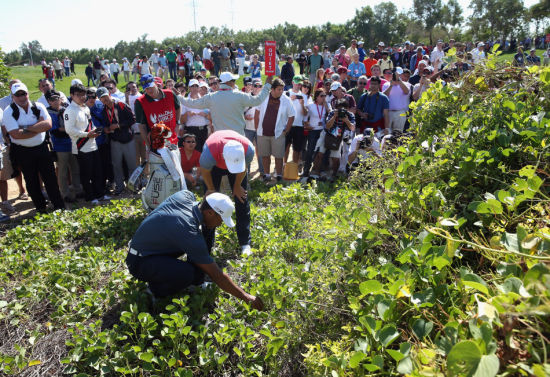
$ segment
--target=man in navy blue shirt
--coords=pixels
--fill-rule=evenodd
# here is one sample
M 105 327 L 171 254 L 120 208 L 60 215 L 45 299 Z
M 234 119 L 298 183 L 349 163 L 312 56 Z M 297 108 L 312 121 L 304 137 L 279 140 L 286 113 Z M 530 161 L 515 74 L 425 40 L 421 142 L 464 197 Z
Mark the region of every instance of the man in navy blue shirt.
M 213 238 L 205 238 L 204 234 L 220 225 L 222 221 L 231 228 L 235 225 L 231 217 L 235 207 L 227 195 L 219 193 L 212 193 L 201 202 L 196 202 L 193 194 L 185 189 L 169 197 L 150 214 L 141 224 L 132 239 L 126 262 L 130 272 L 137 279 L 148 283 L 149 288 L 155 297 L 162 297 L 175 294 L 187 287 L 204 283 L 204 272 L 223 290 L 248 303 L 255 309 L 261 310 L 263 306 L 261 299 L 249 294 L 231 280 L 229 276 L 221 270 L 210 255 Z M 188 255 L 186 262 L 178 258 L 184 254 Z

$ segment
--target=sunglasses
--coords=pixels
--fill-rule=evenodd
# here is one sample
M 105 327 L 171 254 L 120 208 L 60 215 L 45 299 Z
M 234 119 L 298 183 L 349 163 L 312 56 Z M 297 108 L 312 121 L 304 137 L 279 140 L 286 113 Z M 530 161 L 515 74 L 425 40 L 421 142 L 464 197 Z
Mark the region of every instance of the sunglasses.
M 326 94 L 321 94 L 323 95 L 319 95 L 319 97 L 326 97 Z
M 358 82 L 358 85 L 365 85 L 368 83 L 364 82 Z
M 87 100 L 94 99 L 98 98 L 95 96 L 90 96 L 90 95 L 86 97 Z
M 110 90 L 114 90 L 116 88 L 112 87 L 104 87 L 107 89 L 110 91 Z
M 196 144 L 196 141 L 192 140 L 193 141 L 185 141 L 185 143 L 189 143 Z
M 27 95 L 28 93 L 21 91 L 17 92 L 13 95 L 16 97 L 22 97 Z
M 259 85 L 257 84 L 253 86 L 256 88 L 261 88 L 262 86 L 263 85 Z

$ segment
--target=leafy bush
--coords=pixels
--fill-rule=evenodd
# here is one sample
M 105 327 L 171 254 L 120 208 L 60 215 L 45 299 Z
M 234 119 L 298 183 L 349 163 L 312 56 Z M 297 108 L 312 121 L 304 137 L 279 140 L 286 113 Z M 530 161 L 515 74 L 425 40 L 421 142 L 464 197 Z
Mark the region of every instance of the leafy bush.
M 130 278 L 124 264 L 127 242 L 145 215 L 136 201 L 117 201 L 106 207 L 43 215 L 9 232 L 0 242 L 0 364 L 5 374 L 46 374 L 180 376 L 350 376 L 379 375 L 444 376 L 547 375 L 550 302 L 550 244 L 548 176 L 550 121 L 547 110 L 550 87 L 550 69 L 528 72 L 517 82 L 517 73 L 490 67 L 478 69 L 456 85 L 434 85 L 416 105 L 412 121 L 416 137 L 338 187 L 323 184 L 264 187 L 255 183 L 252 210 L 253 256 L 240 259 L 234 230 L 219 228 L 214 256 L 227 272 L 249 292 L 261 295 L 267 308 L 263 313 L 252 310 L 216 288 L 191 292 L 151 305 L 142 284 Z

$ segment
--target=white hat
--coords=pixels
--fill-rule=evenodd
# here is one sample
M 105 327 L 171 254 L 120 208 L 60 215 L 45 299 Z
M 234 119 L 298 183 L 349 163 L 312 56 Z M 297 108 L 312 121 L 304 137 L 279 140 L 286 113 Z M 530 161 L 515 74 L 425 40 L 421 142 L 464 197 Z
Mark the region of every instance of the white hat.
M 397 67 L 396 69 L 396 73 L 398 74 L 402 74 L 403 72 L 403 68 L 401 67 Z
M 362 45 L 365 43 L 363 41 L 359 41 L 358 44 L 358 45 Z
M 243 46 L 244 48 L 244 44 L 240 43 L 239 42 L 239 46 Z
M 342 87 L 341 83 L 337 81 L 331 84 L 330 91 L 333 91 L 338 89 Z
M 159 48 L 154 48 L 154 51 L 157 51 L 158 49 Z
M 229 227 L 234 227 L 235 225 L 231 217 L 232 213 L 233 213 L 235 208 L 233 203 L 227 195 L 216 192 L 207 196 L 206 200 L 209 206 L 221 217 L 225 224 Z
M 205 87 L 209 88 L 208 84 L 206 82 L 202 81 L 200 82 L 199 83 L 199 88 Z
M 221 83 L 225 83 L 229 81 L 237 80 L 239 77 L 239 75 L 234 75 L 229 72 L 222 72 L 219 78 Z
M 73 86 L 79 84 L 83 85 L 82 81 L 79 79 L 73 79 L 71 82 L 71 86 Z
M 223 152 L 223 157 L 225 161 L 227 168 L 230 173 L 235 174 L 244 172 L 246 168 L 245 159 L 245 154 L 243 145 L 239 142 L 234 140 L 230 140 L 224 145 Z
M 379 42 L 378 46 L 380 46 L 384 47 L 385 46 L 384 42 L 380 41 L 382 42 Z
M 198 85 L 197 86 L 199 85 L 199 81 L 196 79 L 191 79 L 189 82 L 188 86 L 190 87 L 194 85 Z
M 307 52 L 312 52 L 312 49 L 307 49 Z
M 13 84 L 11 88 L 11 93 L 14 94 L 18 92 L 19 91 L 23 91 L 27 93 L 29 93 L 27 86 L 24 83 L 20 82 L 16 82 L 18 83 Z
M 479 42 L 477 46 L 477 47 L 481 47 L 485 45 L 484 42 Z

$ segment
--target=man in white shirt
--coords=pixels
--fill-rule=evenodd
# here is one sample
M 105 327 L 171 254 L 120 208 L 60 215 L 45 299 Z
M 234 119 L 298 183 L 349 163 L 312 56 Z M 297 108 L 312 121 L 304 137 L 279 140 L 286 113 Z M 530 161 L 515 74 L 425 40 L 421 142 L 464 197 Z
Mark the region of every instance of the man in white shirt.
M 479 42 L 476 49 L 474 49 L 471 51 L 473 63 L 476 64 L 480 63 L 486 57 L 484 49 L 484 45 L 485 46 L 483 42 Z
M 436 47 L 433 50 L 430 56 L 430 60 L 431 64 L 435 67 L 437 66 L 437 69 L 440 70 L 443 63 L 443 58 L 445 57 L 445 53 L 443 47 L 443 41 L 438 39 Z
M 120 72 L 120 65 L 118 64 L 116 59 L 113 59 L 112 63 L 110 65 L 110 71 L 113 76 L 115 81 L 118 83 L 118 75 Z
M 12 152 L 18 165 L 21 169 L 26 182 L 27 189 L 38 212 L 46 212 L 46 201 L 41 191 L 40 178 L 44 183 L 47 194 L 55 209 L 64 209 L 65 205 L 59 190 L 53 162 L 48 148 L 45 142 L 45 134 L 52 126 L 51 119 L 45 107 L 39 103 L 34 103 L 30 101 L 27 87 L 22 83 L 17 83 L 10 87 L 14 102 L 4 111 L 3 123 L 10 137 Z
M 287 160 L 290 147 L 292 144 L 293 152 L 292 161 L 298 163 L 300 159 L 300 155 L 304 145 L 305 138 L 303 124 L 304 116 L 308 113 L 306 100 L 308 99 L 301 91 L 303 80 L 302 76 L 298 75 L 293 77 L 293 87 L 285 93 L 290 99 L 293 105 L 295 114 L 291 130 L 287 135 L 285 145 L 286 143 L 285 161 Z
M 353 170 L 356 167 L 361 163 L 364 163 L 370 159 L 382 157 L 382 154 L 379 140 L 375 137 L 372 129 L 367 128 L 363 134 L 356 135 L 352 141 L 350 146 L 348 158 L 348 167 Z
M 77 155 L 80 171 L 81 181 L 85 194 L 85 200 L 90 201 L 94 204 L 99 204 L 99 200 L 109 200 L 110 198 L 104 195 L 105 191 L 105 183 L 103 177 L 101 158 L 95 139 L 101 134 L 101 130 L 93 126 L 92 120 L 89 108 L 85 105 L 86 97 L 86 89 L 82 84 L 72 85 L 70 91 L 72 102 L 64 113 L 65 132 L 71 137 L 72 143 L 72 153 Z
M 37 100 L 37 102 L 43 104 L 45 108 L 49 107 L 49 103 L 45 97 L 45 93 L 53 89 L 51 82 L 47 79 L 44 78 L 39 80 L 39 90 L 43 93 L 41 97 Z M 60 91 L 58 91 L 60 94 L 60 98 L 62 103 L 64 103 L 68 104 L 69 102 L 65 94 Z
M 189 108 L 182 105 L 181 114 L 181 124 L 185 125 L 184 132 L 195 135 L 196 139 L 196 144 L 195 148 L 201 153 L 204 144 L 209 134 L 213 132 L 213 128 L 211 124 L 211 118 L 209 110 L 206 109 L 200 110 Z M 193 78 L 189 83 L 189 99 L 196 99 L 201 98 L 199 91 L 199 81 Z
M 4 169 L 3 168 L 3 154 L 1 153 L 3 148 L 3 139 L 2 132 L 0 132 L 0 170 Z M 8 221 L 10 217 L 9 215 L 3 213 L 1 209 L 0 210 L 0 223 L 3 222 Z M 3 116 L 3 112 L 0 108 L 0 125 L 2 122 Z
M 66 56 L 63 62 L 63 64 L 65 72 L 65 76 L 69 77 L 70 75 L 70 66 L 71 60 Z
M 155 77 L 156 76 L 158 76 L 159 66 L 159 56 L 158 49 L 154 47 L 154 51 L 152 55 L 150 56 L 149 61 L 153 68 Z
M 393 74 L 391 82 L 387 82 L 383 85 L 382 90 L 389 100 L 389 123 L 390 131 L 397 130 L 403 132 L 407 117 L 406 116 L 409 106 L 411 85 L 407 81 L 410 74 L 409 69 L 403 70 L 399 66 L 396 72 Z

